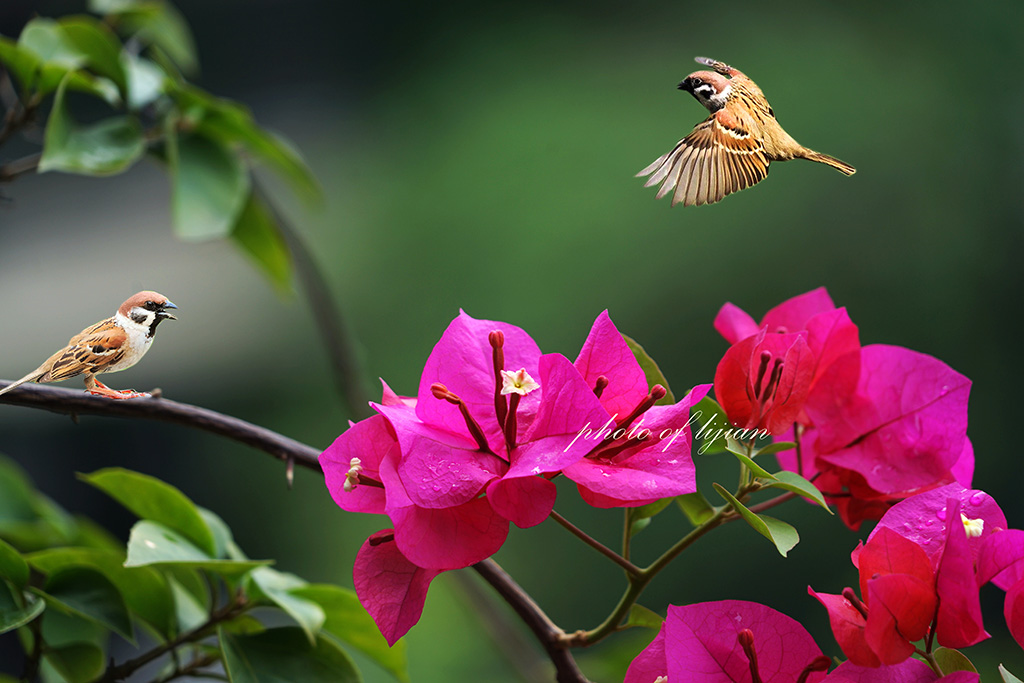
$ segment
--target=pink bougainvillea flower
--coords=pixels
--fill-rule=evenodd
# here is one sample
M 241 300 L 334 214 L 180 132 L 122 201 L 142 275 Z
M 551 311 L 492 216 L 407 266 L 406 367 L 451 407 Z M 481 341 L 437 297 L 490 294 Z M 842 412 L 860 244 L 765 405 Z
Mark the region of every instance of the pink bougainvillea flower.
M 354 575 L 355 588 L 361 602 L 374 620 L 389 645 L 394 645 L 420 618 L 430 583 L 441 571 L 424 569 L 409 562 L 394 543 L 392 530 L 386 529 L 370 536 L 357 553 L 356 562 L 357 570 Z
M 889 509 L 865 542 L 851 556 L 859 571 L 862 600 L 849 588 L 841 596 L 822 594 L 809 590 L 827 608 L 834 635 L 850 662 L 865 667 L 896 664 L 911 656 L 915 650 L 913 643 L 931 632 L 939 645 L 952 648 L 967 647 L 989 637 L 983 627 L 977 587 L 993 575 L 1011 568 L 1004 563 L 989 564 L 988 575 L 974 569 L 986 567 L 983 549 L 990 547 L 987 539 L 1004 533 L 1005 517 L 989 495 L 954 484 L 908 498 Z M 1015 544 L 1011 536 L 1007 545 Z
M 574 365 L 603 408 L 602 417 L 587 424 L 578 434 L 578 442 L 588 443 L 590 450 L 585 457 L 562 470 L 565 475 L 576 482 L 582 497 L 591 505 L 602 508 L 640 506 L 662 498 L 696 492 L 695 468 L 691 456 L 692 431 L 690 427 L 690 408 L 707 395 L 710 385 L 697 385 L 680 401 L 672 405 L 656 405 L 667 393 L 659 384 L 649 388 L 645 374 L 625 341 L 605 311 L 598 316 Z
M 765 430 L 771 434 L 780 434 L 790 428 L 803 407 L 809 391 L 814 370 L 814 359 L 809 350 L 805 333 L 770 334 L 762 330 L 729 348 L 718 365 L 715 376 L 715 394 L 732 425 L 743 430 Z
M 725 304 L 715 319 L 715 327 L 731 345 L 735 345 L 763 330 L 769 334 L 788 334 L 804 332 L 811 358 L 809 362 L 811 378 L 806 401 L 812 405 L 821 402 L 832 402 L 853 392 L 859 373 L 859 332 L 848 316 L 845 308 L 836 308 L 824 287 L 819 288 L 785 301 L 769 311 L 758 325 L 747 313 L 730 303 Z M 809 424 L 809 420 L 802 412 L 797 419 L 804 424 Z
M 907 659 L 899 664 L 890 666 L 872 667 L 859 666 L 850 661 L 844 663 L 838 667 L 824 679 L 824 683 L 980 683 L 980 675 L 972 672 L 960 671 L 940 677 L 923 661 L 916 659 Z
M 830 663 L 804 628 L 793 619 L 758 603 L 734 600 L 726 600 L 678 607 L 670 605 L 666 619 L 657 637 L 630 665 L 624 683 L 652 683 L 656 681 L 708 683 L 726 683 L 734 681 L 751 681 L 755 683 L 816 683 L 823 680 Z
M 799 428 L 801 449 L 778 454 L 779 465 L 814 480 L 829 502 L 836 504 L 843 521 L 855 530 L 864 519 L 877 519 L 891 504 L 909 495 L 956 481 L 969 487 L 973 472 L 974 454 L 966 433 L 970 381 L 935 358 L 899 347 L 872 344 L 861 349 L 861 372 L 856 393 L 842 401 L 807 403 L 804 408 L 815 426 Z M 793 431 L 779 437 L 784 440 L 795 440 Z

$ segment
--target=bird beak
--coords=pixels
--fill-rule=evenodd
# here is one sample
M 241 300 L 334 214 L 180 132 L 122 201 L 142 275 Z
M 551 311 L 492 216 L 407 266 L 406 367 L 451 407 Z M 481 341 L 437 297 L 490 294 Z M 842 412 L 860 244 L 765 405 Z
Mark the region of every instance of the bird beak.
M 686 91 L 692 93 L 692 82 L 688 76 L 687 78 L 680 82 L 677 87 L 680 90 Z
M 169 313 L 164 310 L 170 308 L 175 309 L 179 308 L 172 302 L 168 300 L 162 307 L 161 311 L 159 312 L 162 317 L 173 320 L 177 320 L 176 316 Z

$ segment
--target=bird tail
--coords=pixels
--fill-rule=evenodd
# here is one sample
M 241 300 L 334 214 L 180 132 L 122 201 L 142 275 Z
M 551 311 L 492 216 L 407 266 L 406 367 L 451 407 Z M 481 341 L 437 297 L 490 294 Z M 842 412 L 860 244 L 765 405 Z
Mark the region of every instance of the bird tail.
M 38 368 L 31 373 L 12 383 L 0 390 L 0 395 L 2 395 L 25 383 L 37 381 L 42 378 L 45 373 L 41 373 Z
M 847 176 L 853 175 L 856 171 L 854 167 L 840 160 L 830 156 L 809 150 L 804 158 L 813 161 L 826 164 L 836 169 Z

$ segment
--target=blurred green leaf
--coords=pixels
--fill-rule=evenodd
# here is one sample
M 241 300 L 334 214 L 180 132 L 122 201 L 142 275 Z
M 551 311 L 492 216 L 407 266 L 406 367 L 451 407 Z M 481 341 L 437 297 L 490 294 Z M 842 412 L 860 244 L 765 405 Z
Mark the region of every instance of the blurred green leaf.
M 243 162 L 229 149 L 201 135 L 194 134 L 177 138 L 176 159 L 169 157 L 173 185 L 172 214 L 176 235 L 187 240 L 202 240 L 227 237 L 233 230 L 244 207 L 250 191 L 250 176 Z
M 79 126 L 72 118 L 64 100 L 70 76 L 60 83 L 45 131 L 43 152 L 38 169 L 40 173 L 52 170 L 100 176 L 120 173 L 136 162 L 145 152 L 145 143 L 141 126 L 134 117 L 126 116 L 112 117 L 88 126 Z
M 225 668 L 231 683 L 282 683 L 286 681 L 301 681 L 305 683 L 356 683 L 362 680 L 350 659 L 336 643 L 322 636 L 311 646 L 300 628 L 274 628 L 259 634 L 246 636 L 228 634 L 222 628 L 219 633 Z
M 315 644 L 317 635 L 325 620 L 325 613 L 317 603 L 291 593 L 292 589 L 300 588 L 307 585 L 305 581 L 296 576 L 267 567 L 258 567 L 251 572 L 250 577 L 257 590 L 253 592 L 258 598 L 261 594 L 268 601 L 275 604 L 293 619 L 303 630 L 311 645 Z
M 763 515 L 759 516 L 749 510 L 729 492 L 718 484 L 712 484 L 716 490 L 743 518 L 750 526 L 774 544 L 781 555 L 785 557 L 788 553 L 799 541 L 799 535 L 794 527 L 780 520 Z
M 83 58 L 83 63 L 92 71 L 98 75 L 108 78 L 116 84 L 122 93 L 127 93 L 127 82 L 120 58 L 122 47 L 119 40 L 109 27 L 96 19 L 88 16 L 71 16 L 58 20 L 59 29 L 63 34 L 65 42 Z
M 14 461 L 0 457 L 0 536 L 16 547 L 25 552 L 53 545 L 72 543 L 79 532 L 74 521 L 62 508 L 45 496 L 37 492 L 23 470 Z
M 25 89 L 29 88 L 35 79 L 37 71 L 40 67 L 41 63 L 38 57 L 31 51 L 19 45 L 9 38 L 0 35 L 0 60 L 7 68 L 13 76 Z
M 0 580 L 0 634 L 16 629 L 30 622 L 45 610 L 45 601 L 30 593 L 23 593 L 7 580 Z
M 734 456 L 756 476 L 771 481 L 775 481 L 776 477 L 760 466 L 754 460 L 744 453 L 741 447 L 734 442 L 727 444 L 726 450 Z
M 252 192 L 231 235 L 236 244 L 261 268 L 279 290 L 287 292 L 291 288 L 292 268 L 290 252 L 274 218 L 262 200 Z
M 624 334 L 621 335 L 629 347 L 645 374 L 649 387 L 659 384 L 664 387 L 667 393 L 656 405 L 670 405 L 676 403 L 674 396 L 664 375 L 657 364 L 649 355 L 642 346 L 630 337 Z
M 698 526 L 706 521 L 714 515 L 714 509 L 706 498 L 700 491 L 679 496 L 675 499 L 680 508 L 693 526 Z
M 125 565 L 129 567 L 168 564 L 197 569 L 205 569 L 227 577 L 239 575 L 271 562 L 255 560 L 243 561 L 223 559 L 215 559 L 191 543 L 188 539 L 169 528 L 158 523 L 144 520 L 137 523 L 132 528 L 129 539 L 127 557 Z
M 141 519 L 156 522 L 182 534 L 209 556 L 216 557 L 218 548 L 210 528 L 195 504 L 177 488 L 154 477 L 120 468 L 106 468 L 90 474 L 80 474 L 78 478 L 105 492 Z
M 132 110 L 140 110 L 155 101 L 165 93 L 167 76 L 165 72 L 153 62 L 147 59 L 133 55 L 128 52 L 121 52 L 121 63 L 125 73 L 127 84 L 127 103 Z
M 1003 683 L 1024 683 L 1017 677 L 1012 674 L 1001 664 L 998 667 Z
M 209 616 L 206 608 L 193 593 L 186 589 L 176 579 L 169 579 L 175 607 L 176 620 L 180 631 L 185 632 L 197 628 L 207 621 Z
M 694 431 L 694 439 L 700 438 L 703 442 L 698 449 L 699 455 L 723 452 L 726 448 L 726 443 L 723 437 L 714 438 L 719 431 L 730 427 L 727 417 L 720 405 L 709 396 L 705 396 L 692 410 L 692 415 L 696 416 L 701 428 Z
M 106 669 L 105 652 L 96 645 L 85 643 L 76 643 L 57 648 L 48 648 L 44 661 L 48 662 L 68 683 L 90 683 L 98 678 Z
M 43 586 L 43 590 L 36 592 L 53 608 L 85 618 L 114 631 L 134 644 L 134 631 L 127 606 L 116 586 L 100 572 L 90 567 L 78 566 L 69 566 L 50 575 Z
M 937 664 L 945 676 L 957 671 L 965 671 L 973 673 L 979 673 L 972 662 L 961 652 L 955 649 L 943 647 L 939 647 L 933 653 Z
M 24 588 L 28 581 L 29 575 L 29 568 L 27 563 L 16 549 L 2 540 L 0 540 L 0 578 L 10 581 L 12 585 L 19 589 Z
M 792 449 L 796 447 L 796 444 L 792 442 L 773 442 L 756 451 L 756 456 L 774 454 Z
M 650 519 L 657 515 L 672 503 L 673 497 L 668 497 L 646 505 L 634 508 L 627 508 L 627 513 L 629 517 L 630 531 L 631 536 L 635 535 L 645 528 L 650 523 Z
M 326 618 L 322 627 L 324 631 L 353 647 L 369 657 L 403 683 L 409 682 L 405 640 L 401 640 L 390 648 L 370 616 L 359 602 L 355 592 L 338 586 L 326 584 L 310 584 L 291 590 L 291 594 L 317 602 L 324 611 Z
M 834 514 L 828 506 L 821 493 L 814 485 L 814 484 L 796 473 L 788 471 L 780 471 L 774 475 L 776 480 L 766 485 L 767 487 L 778 488 L 786 490 L 810 498 L 830 513 L 828 514 Z
M 89 9 L 94 12 L 107 15 L 117 30 L 132 36 L 146 45 L 154 45 L 162 49 L 183 71 L 194 75 L 198 70 L 198 60 L 193 36 L 184 18 L 170 2 L 159 0 L 149 0 L 142 2 L 134 2 L 123 0 L 90 0 Z
M 638 626 L 657 630 L 661 628 L 664 620 L 661 616 L 649 609 L 641 605 L 634 603 L 631 607 L 624 626 L 629 627 Z
M 27 560 L 36 569 L 45 574 L 52 574 L 73 567 L 87 567 L 102 573 L 118 590 L 130 610 L 155 628 L 161 635 L 168 636 L 173 633 L 175 623 L 175 609 L 170 587 L 166 578 L 156 570 L 146 567 L 124 567 L 125 556 L 123 551 L 108 551 L 84 548 L 65 547 L 39 551 L 28 556 Z
M 101 97 L 113 106 L 120 102 L 119 88 L 123 89 L 124 79 L 122 75 L 114 80 L 77 71 L 86 66 L 117 76 L 118 67 L 113 67 L 109 62 L 109 48 L 113 46 L 117 56 L 116 38 L 102 33 L 103 29 L 96 29 L 99 33 L 87 29 L 81 29 L 81 24 L 73 23 L 73 29 L 66 30 L 62 23 L 51 19 L 35 18 L 28 22 L 22 31 L 17 44 L 19 65 L 16 73 L 24 88 L 44 96 L 54 91 L 64 79 L 69 79 L 69 87 Z M 104 46 L 108 38 L 115 42 Z M 93 60 L 97 60 L 99 67 L 93 66 Z M 69 18 L 64 21 L 74 21 L 78 18 Z

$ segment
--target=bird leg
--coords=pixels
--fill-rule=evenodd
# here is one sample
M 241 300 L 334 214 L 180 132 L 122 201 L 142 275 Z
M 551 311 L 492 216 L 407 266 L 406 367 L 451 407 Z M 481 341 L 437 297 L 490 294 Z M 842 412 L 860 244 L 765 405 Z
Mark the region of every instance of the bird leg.
M 147 397 L 152 396 L 147 392 L 137 392 L 133 390 L 115 390 L 111 389 L 98 380 L 94 375 L 87 375 L 85 382 L 86 388 L 89 393 L 96 395 L 105 396 L 112 399 L 129 399 Z

